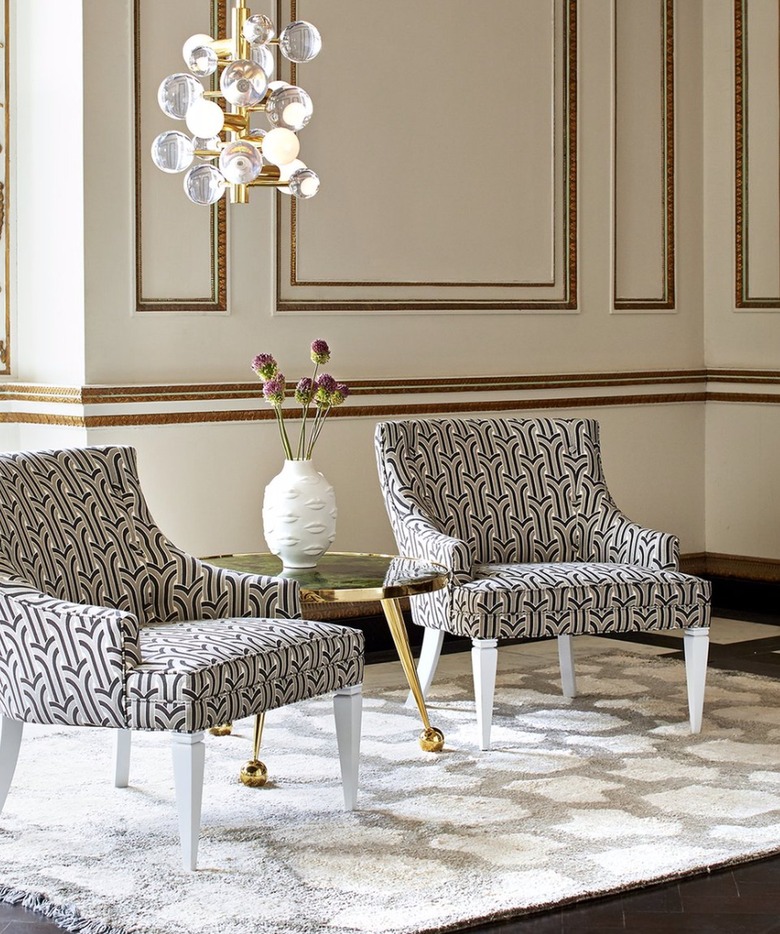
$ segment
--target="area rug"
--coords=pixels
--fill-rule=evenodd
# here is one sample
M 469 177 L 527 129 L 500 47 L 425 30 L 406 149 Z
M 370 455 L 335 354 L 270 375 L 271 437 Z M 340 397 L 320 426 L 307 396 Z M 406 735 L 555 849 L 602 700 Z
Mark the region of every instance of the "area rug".
M 136 736 L 129 789 L 115 789 L 111 781 L 112 732 L 32 727 L 24 739 L 17 773 L 0 824 L 0 899 L 35 907 L 64 927 L 87 934 L 242 934 L 250 928 L 273 934 L 440 931 L 527 912 L 779 852 L 780 846 L 780 681 L 710 670 L 704 727 L 699 737 L 688 734 L 683 662 L 628 654 L 611 643 L 577 661 L 579 696 L 572 701 L 561 697 L 557 664 L 515 650 L 501 657 L 492 752 L 478 752 L 468 657 L 443 660 L 451 673 L 433 686 L 430 717 L 447 735 L 445 753 L 421 753 L 414 740 L 419 727 L 415 712 L 404 708 L 400 669 L 373 665 L 366 684 L 359 811 L 343 813 L 330 699 L 325 698 L 274 712 L 268 716 L 263 756 L 273 780 L 262 790 L 248 790 L 236 782 L 237 768 L 250 751 L 251 721 L 240 721 L 232 738 L 207 737 L 207 770 L 198 873 L 186 873 L 180 867 L 168 738 L 157 733 Z

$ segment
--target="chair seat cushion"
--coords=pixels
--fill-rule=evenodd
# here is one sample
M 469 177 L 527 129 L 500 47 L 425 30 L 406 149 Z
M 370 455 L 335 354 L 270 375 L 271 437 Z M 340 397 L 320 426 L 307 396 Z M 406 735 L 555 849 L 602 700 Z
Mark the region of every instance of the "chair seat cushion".
M 363 670 L 363 634 L 357 630 L 322 622 L 249 618 L 234 618 L 154 624 L 143 628 L 140 635 L 141 664 L 128 671 L 129 725 L 132 729 L 166 730 L 193 732 L 362 682 Z
M 463 634 L 475 638 L 536 638 L 566 634 L 600 633 L 705 626 L 709 624 L 710 583 L 678 571 L 656 570 L 625 564 L 573 563 L 476 565 L 473 580 L 452 588 L 453 612 L 463 619 Z

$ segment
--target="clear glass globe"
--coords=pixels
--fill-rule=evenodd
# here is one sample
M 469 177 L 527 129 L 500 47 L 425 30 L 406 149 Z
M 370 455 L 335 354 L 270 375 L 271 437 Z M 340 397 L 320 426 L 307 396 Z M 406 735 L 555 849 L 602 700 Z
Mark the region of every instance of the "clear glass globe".
M 226 67 L 223 72 L 220 81 L 220 88 L 227 101 L 237 106 L 244 107 L 253 106 L 261 101 L 267 89 L 267 77 L 261 67 L 248 60 L 238 60 Z
M 262 149 L 262 154 L 266 161 L 278 166 L 286 165 L 296 159 L 300 150 L 300 143 L 296 135 L 291 130 L 279 127 L 268 131 L 263 140 Z
M 242 140 L 237 140 L 228 144 L 223 148 L 219 160 L 219 168 L 226 179 L 230 182 L 236 184 L 247 184 L 257 177 L 262 167 L 263 160 L 257 148 L 252 143 Z
M 186 117 L 187 126 L 193 136 L 204 138 L 211 138 L 218 135 L 224 127 L 225 114 L 215 101 L 201 98 L 193 103 L 187 112 Z
M 306 164 L 299 159 L 296 159 L 286 165 L 279 167 L 280 179 L 282 181 L 288 181 L 292 174 L 298 170 L 307 168 Z M 292 190 L 288 187 L 280 187 L 276 189 L 282 193 L 288 195 L 292 195 Z
M 279 37 L 279 48 L 283 55 L 293 63 L 304 63 L 310 61 L 318 55 L 322 47 L 322 42 L 320 34 L 316 27 L 307 21 L 294 21 L 282 30 Z
M 205 45 L 195 47 L 191 52 L 187 61 L 188 66 L 193 74 L 198 77 L 205 77 L 214 74 L 218 66 L 218 56 L 210 46 Z
M 184 134 L 178 131 L 166 131 L 157 136 L 154 140 L 151 147 L 151 156 L 155 165 L 164 172 L 177 173 L 185 170 L 192 164 L 194 157 L 194 146 L 192 140 Z
M 299 169 L 292 173 L 289 179 L 288 186 L 292 194 L 299 199 L 307 199 L 312 197 L 317 194 L 320 186 L 320 181 L 318 175 L 312 170 L 308 168 Z
M 223 195 L 226 188 L 226 180 L 216 168 L 207 164 L 200 164 L 191 168 L 184 177 L 184 192 L 193 203 L 206 205 L 215 203 Z
M 271 19 L 267 16 L 263 14 L 257 14 L 249 17 L 246 21 L 243 27 L 243 37 L 251 44 L 265 44 L 275 36 L 275 28 Z
M 218 157 L 218 153 L 221 143 L 219 136 L 208 138 L 193 136 L 192 141 L 193 148 L 196 152 L 200 151 L 203 152 L 208 151 L 217 153 L 217 155 L 199 155 L 198 158 L 205 160 L 210 160 Z
M 266 114 L 269 120 L 274 126 L 281 127 L 296 131 L 303 129 L 309 122 L 313 113 L 313 105 L 308 93 L 301 88 L 291 85 L 273 90 L 266 101 Z
M 182 56 L 186 64 L 188 62 L 192 51 L 197 47 L 207 45 L 214 41 L 213 37 L 207 34 L 196 34 L 189 37 L 184 43 L 182 49 Z
M 270 49 L 265 45 L 261 44 L 252 44 L 250 48 L 250 57 L 251 61 L 262 69 L 268 79 L 272 76 L 275 68 L 275 61 L 274 56 Z
M 185 119 L 187 112 L 193 103 L 202 98 L 204 91 L 203 85 L 193 75 L 184 73 L 176 73 L 165 78 L 160 85 L 158 91 L 158 103 L 165 114 L 175 119 Z

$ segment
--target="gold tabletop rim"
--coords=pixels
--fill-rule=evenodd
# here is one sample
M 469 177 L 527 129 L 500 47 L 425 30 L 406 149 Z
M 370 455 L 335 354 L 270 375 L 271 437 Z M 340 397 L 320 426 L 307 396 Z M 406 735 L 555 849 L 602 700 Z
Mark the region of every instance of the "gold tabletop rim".
M 309 604 L 363 603 L 402 598 L 434 592 L 445 587 L 450 574 L 446 567 L 435 562 L 410 556 L 377 552 L 326 552 L 325 557 L 380 558 L 392 560 L 398 559 L 415 562 L 424 562 L 434 569 L 440 569 L 438 576 L 419 581 L 414 581 L 386 586 L 359 588 L 330 588 L 314 589 L 301 585 L 301 603 Z M 279 557 L 269 552 L 248 552 L 209 556 L 204 561 L 257 556 Z

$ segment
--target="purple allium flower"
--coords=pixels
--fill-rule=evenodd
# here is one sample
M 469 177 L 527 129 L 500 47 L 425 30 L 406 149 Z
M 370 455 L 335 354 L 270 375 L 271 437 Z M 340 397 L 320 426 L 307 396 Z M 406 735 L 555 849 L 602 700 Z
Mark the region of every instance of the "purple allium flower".
M 315 398 L 316 404 L 320 407 L 327 407 L 331 405 L 332 401 L 332 394 L 336 391 L 337 385 L 336 380 L 330 375 L 325 373 L 320 375 L 316 382 L 316 389 Z
M 331 405 L 335 407 L 341 405 L 350 394 L 349 386 L 343 383 L 339 383 L 331 396 Z
M 284 374 L 276 373 L 272 378 L 265 381 L 263 385 L 263 394 L 266 400 L 273 405 L 281 405 L 284 401 L 286 384 Z
M 305 377 L 298 381 L 295 391 L 295 398 L 298 403 L 303 406 L 308 406 L 311 402 L 314 396 L 315 391 L 315 387 L 311 378 Z
M 320 365 L 327 363 L 330 358 L 330 351 L 327 341 L 320 339 L 312 341 L 311 348 L 311 359 L 315 364 Z
M 264 353 L 256 355 L 253 359 L 251 367 L 261 379 L 266 380 L 272 379 L 278 373 L 278 367 L 277 363 L 271 354 Z

